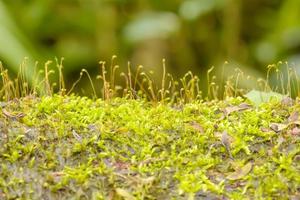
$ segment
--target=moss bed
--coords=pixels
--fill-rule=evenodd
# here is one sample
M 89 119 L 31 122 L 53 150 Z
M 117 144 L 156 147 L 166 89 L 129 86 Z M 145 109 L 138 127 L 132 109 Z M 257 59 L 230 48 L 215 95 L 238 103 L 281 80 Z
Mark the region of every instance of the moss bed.
M 197 101 L 177 106 L 140 100 L 131 100 L 123 98 L 117 98 L 108 101 L 91 99 L 83 97 L 55 95 L 51 97 L 28 97 L 1 103 L 0 128 L 0 199 L 173 199 L 300 199 L 300 123 L 300 104 L 298 100 L 285 99 L 281 101 L 274 99 L 257 107 L 248 100 L 241 97 L 231 98 L 221 101 Z

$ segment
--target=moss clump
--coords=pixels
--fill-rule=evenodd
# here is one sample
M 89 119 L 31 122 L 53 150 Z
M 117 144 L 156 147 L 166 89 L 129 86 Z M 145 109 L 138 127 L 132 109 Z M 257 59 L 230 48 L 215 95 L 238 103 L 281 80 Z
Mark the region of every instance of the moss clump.
M 300 136 L 299 121 L 300 103 L 293 103 L 290 107 L 275 99 L 256 107 L 243 98 L 231 98 L 221 101 L 197 101 L 177 106 L 140 100 L 130 100 L 123 98 L 116 98 L 109 101 L 96 100 L 75 96 L 65 96 L 55 95 L 51 97 L 32 98 L 28 97 L 2 104 L 0 123 L 0 198 L 7 199 L 171 199 L 200 199 L 204 198 L 229 199 L 284 199 L 299 198 L 300 182 Z

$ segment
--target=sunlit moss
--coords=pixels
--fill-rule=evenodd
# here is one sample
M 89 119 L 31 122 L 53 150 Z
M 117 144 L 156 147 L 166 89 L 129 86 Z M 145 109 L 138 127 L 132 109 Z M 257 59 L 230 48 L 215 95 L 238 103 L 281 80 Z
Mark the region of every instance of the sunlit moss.
M 239 97 L 220 101 L 210 102 L 196 101 L 183 105 L 179 108 L 163 103 L 154 104 L 144 100 L 133 100 L 118 98 L 107 101 L 90 99 L 85 97 L 52 95 L 52 97 L 26 98 L 9 102 L 1 109 L 7 113 L 1 115 L 1 127 L 2 133 L 0 143 L 0 193 L 1 197 L 8 199 L 17 198 L 32 199 L 51 198 L 55 199 L 73 197 L 90 199 L 123 198 L 132 197 L 139 199 L 234 198 L 272 198 L 291 197 L 297 195 L 300 183 L 299 155 L 300 151 L 299 135 L 289 133 L 295 124 L 277 133 L 269 127 L 272 122 L 283 123 L 297 107 L 296 104 L 288 109 L 275 100 L 257 107 L 250 104 L 248 109 L 235 111 L 225 115 L 224 109 L 234 106 L 239 106 L 249 101 Z M 233 158 L 232 160 L 222 143 L 220 135 L 226 130 L 230 138 L 230 148 Z M 241 168 L 250 162 L 251 170 L 245 174 Z M 232 181 L 233 173 L 237 173 L 239 178 Z

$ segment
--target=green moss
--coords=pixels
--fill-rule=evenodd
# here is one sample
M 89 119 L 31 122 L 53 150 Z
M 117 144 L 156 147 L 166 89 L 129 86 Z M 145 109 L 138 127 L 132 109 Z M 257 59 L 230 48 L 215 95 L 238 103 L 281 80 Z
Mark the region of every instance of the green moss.
M 54 95 L 53 97 L 23 98 L 17 101 L 11 101 L 2 107 L 2 114 L 0 120 L 1 135 L 0 140 L 0 198 L 9 199 L 130 199 L 197 199 L 201 198 L 258 199 L 287 199 L 299 196 L 300 184 L 300 133 L 292 130 L 298 126 L 298 122 L 286 123 L 292 113 L 300 111 L 299 103 L 288 107 L 276 99 L 258 106 L 248 105 L 246 109 L 242 108 L 248 101 L 240 97 L 227 99 L 223 101 L 197 101 L 177 106 L 140 100 L 130 100 L 123 98 L 116 98 L 109 101 L 93 100 L 83 97 Z M 233 156 L 232 160 L 221 140 L 225 130 L 229 136 L 229 150 Z M 272 123 L 282 124 L 287 126 L 279 131 L 271 128 Z

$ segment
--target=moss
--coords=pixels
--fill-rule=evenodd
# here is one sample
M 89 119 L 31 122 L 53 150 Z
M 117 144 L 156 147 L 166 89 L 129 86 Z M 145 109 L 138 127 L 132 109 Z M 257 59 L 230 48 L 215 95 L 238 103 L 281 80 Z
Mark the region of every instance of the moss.
M 299 132 L 295 131 L 298 125 L 298 118 L 292 122 L 286 123 L 292 113 L 300 111 L 299 104 L 288 107 L 276 99 L 256 107 L 241 97 L 231 98 L 221 101 L 196 101 L 178 106 L 161 103 L 153 103 L 143 100 L 131 100 L 124 98 L 116 98 L 109 101 L 93 100 L 84 97 L 55 95 L 51 97 L 32 98 L 28 97 L 8 102 L 2 108 L 0 123 L 1 132 L 0 143 L 0 197 L 6 199 L 135 199 L 199 199 L 203 198 L 254 199 L 270 199 L 299 197 L 300 183 L 300 141 Z M 229 151 L 222 140 L 225 131 L 228 135 Z M 279 130 L 272 127 L 272 123 L 287 125 Z

